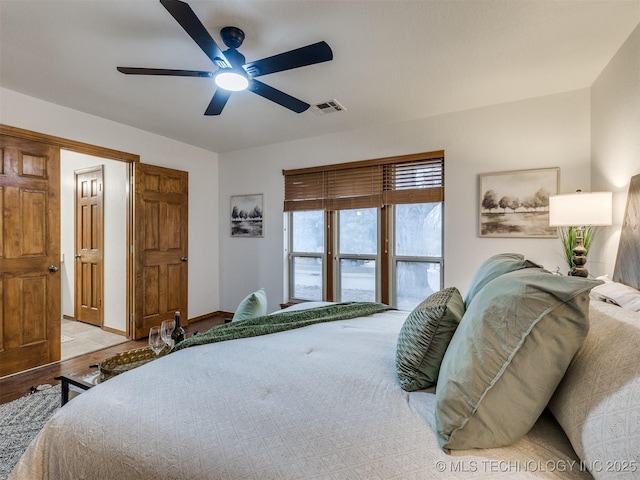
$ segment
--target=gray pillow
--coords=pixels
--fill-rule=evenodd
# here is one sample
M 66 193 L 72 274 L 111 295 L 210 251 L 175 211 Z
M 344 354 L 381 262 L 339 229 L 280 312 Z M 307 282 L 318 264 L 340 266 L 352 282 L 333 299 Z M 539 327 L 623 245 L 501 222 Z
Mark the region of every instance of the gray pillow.
M 540 266 L 525 259 L 523 255 L 515 253 L 504 253 L 495 255 L 484 261 L 476 271 L 473 276 L 466 294 L 464 301 L 467 308 L 476 294 L 488 283 L 495 278 L 506 273 L 526 268 L 536 267 Z
M 464 303 L 461 295 L 457 288 L 450 287 L 433 294 L 416 307 L 409 315 L 405 321 L 398 336 L 396 358 L 396 368 L 401 387 L 407 391 L 421 390 L 435 385 L 442 360 L 448 345 L 464 313 Z
M 589 290 L 602 282 L 582 278 L 557 276 L 537 268 L 526 268 L 498 276 L 484 287 L 468 306 L 443 359 L 436 390 L 436 421 L 439 443 L 445 449 L 491 448 L 511 444 L 528 432 L 544 409 L 563 376 L 573 356 L 581 346 L 588 332 Z
M 640 314 L 593 299 L 590 306 L 591 329 L 583 345 L 576 354 L 549 404 L 549 408 L 562 427 L 578 455 L 596 479 L 615 478 L 624 479 L 639 478 L 640 471 Z

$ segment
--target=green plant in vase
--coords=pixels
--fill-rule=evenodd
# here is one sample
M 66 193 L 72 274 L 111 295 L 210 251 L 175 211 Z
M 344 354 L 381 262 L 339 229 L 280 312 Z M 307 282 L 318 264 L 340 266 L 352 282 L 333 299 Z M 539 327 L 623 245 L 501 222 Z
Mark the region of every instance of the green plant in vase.
M 560 237 L 562 243 L 567 264 L 570 270 L 575 267 L 573 260 L 573 251 L 577 243 L 577 227 L 559 227 Z M 583 239 L 582 243 L 587 252 L 585 256 L 587 255 L 596 232 L 595 227 L 589 226 L 583 228 Z

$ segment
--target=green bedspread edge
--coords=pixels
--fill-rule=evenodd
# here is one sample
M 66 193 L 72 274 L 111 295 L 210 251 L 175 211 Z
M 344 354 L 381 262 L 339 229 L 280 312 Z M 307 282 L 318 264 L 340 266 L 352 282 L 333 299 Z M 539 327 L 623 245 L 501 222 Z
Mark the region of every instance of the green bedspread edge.
M 207 332 L 189 337 L 172 348 L 171 353 L 188 347 L 236 339 L 252 337 L 285 331 L 319 323 L 356 318 L 395 309 L 385 304 L 369 302 L 344 302 L 303 310 L 287 311 L 229 323 L 211 328 Z

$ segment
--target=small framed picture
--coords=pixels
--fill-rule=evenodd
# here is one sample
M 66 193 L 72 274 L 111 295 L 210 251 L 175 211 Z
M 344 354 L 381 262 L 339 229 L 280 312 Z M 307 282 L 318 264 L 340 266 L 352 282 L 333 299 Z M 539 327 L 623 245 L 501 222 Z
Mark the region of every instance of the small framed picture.
M 263 216 L 263 194 L 250 194 L 248 195 L 239 195 L 231 196 L 230 209 L 231 233 L 232 237 L 264 237 Z
M 479 236 L 484 237 L 558 237 L 557 227 L 549 227 L 549 197 L 558 193 L 559 187 L 559 168 L 540 169 L 500 172 L 480 175 L 479 194 Z

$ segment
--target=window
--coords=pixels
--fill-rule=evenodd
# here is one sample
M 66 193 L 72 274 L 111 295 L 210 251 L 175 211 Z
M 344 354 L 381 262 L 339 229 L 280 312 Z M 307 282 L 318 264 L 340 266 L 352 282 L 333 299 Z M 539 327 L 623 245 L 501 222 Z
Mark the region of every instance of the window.
M 442 253 L 442 202 L 436 203 L 408 204 L 395 205 L 394 247 L 392 261 L 395 268 L 394 296 L 395 300 L 394 306 L 403 310 L 411 310 L 427 296 L 441 289 L 443 284 Z
M 362 301 L 373 302 L 377 301 L 377 275 L 376 266 L 378 258 L 378 240 L 379 236 L 378 221 L 378 211 L 374 208 L 360 209 L 341 210 L 337 212 L 338 230 L 337 228 L 338 246 L 336 259 L 337 273 L 337 300 L 342 301 Z
M 305 211 L 291 212 L 291 246 L 292 254 L 290 260 L 290 298 L 303 299 L 313 301 L 319 301 L 323 299 L 323 278 L 324 248 L 324 211 Z
M 284 209 L 288 216 L 289 230 L 289 300 L 376 301 L 410 310 L 431 293 L 443 287 L 443 246 L 444 151 L 406 156 L 285 171 L 285 200 Z

